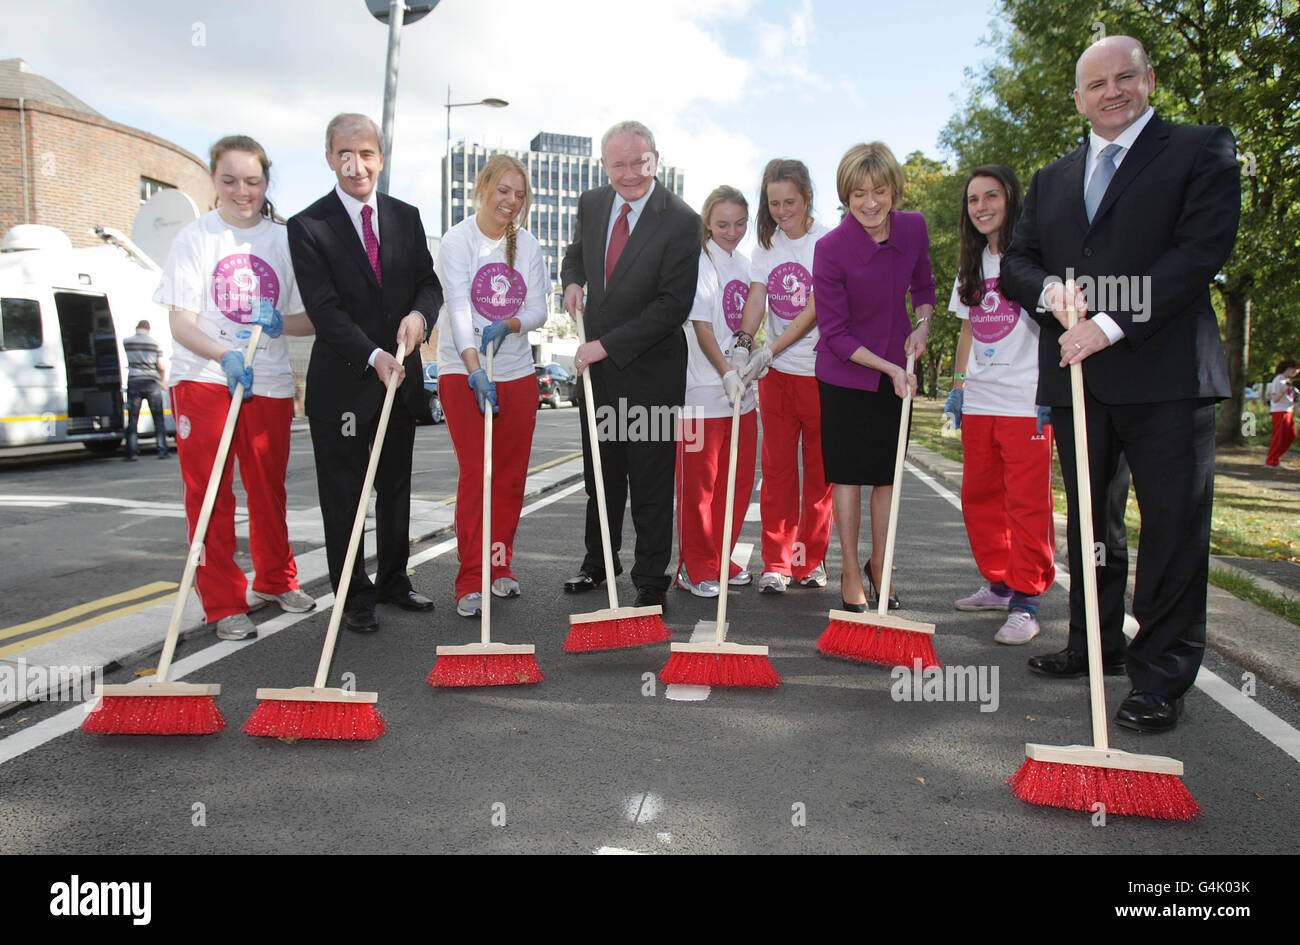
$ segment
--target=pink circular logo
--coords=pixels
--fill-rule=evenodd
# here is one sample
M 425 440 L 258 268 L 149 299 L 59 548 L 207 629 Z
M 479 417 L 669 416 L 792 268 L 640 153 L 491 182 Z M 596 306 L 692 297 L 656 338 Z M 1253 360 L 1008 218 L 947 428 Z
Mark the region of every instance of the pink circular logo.
M 471 302 L 475 310 L 489 321 L 498 322 L 513 316 L 524 302 L 526 295 L 526 286 L 520 273 L 502 262 L 487 263 L 477 271 L 471 286 Z
M 985 292 L 979 304 L 969 309 L 969 319 L 973 337 L 982 344 L 994 343 L 1007 337 L 1014 329 L 1018 323 L 1021 311 L 1017 304 L 1002 297 L 997 287 L 997 278 L 985 279 Z
M 226 256 L 217 263 L 213 273 L 213 301 L 217 309 L 234 322 L 247 323 L 253 300 L 264 299 L 274 305 L 278 303 L 280 287 L 278 276 L 270 264 L 254 255 L 240 253 Z
M 811 297 L 812 279 L 807 270 L 798 262 L 790 261 L 781 264 L 772 269 L 767 282 L 768 301 L 771 312 L 784 320 L 792 320 L 806 308 Z
M 743 309 L 749 293 L 749 285 L 737 279 L 732 279 L 724 287 L 722 291 L 722 299 L 724 319 L 728 328 L 734 331 L 739 329 L 742 321 Z

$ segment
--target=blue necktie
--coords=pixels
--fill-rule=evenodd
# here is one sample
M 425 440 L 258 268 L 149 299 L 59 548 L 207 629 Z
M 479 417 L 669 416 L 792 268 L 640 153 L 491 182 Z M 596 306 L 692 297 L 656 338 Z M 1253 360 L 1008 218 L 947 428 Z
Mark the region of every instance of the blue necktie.
M 1115 173 L 1116 169 L 1113 159 L 1116 153 L 1120 150 L 1120 146 L 1112 143 L 1102 150 L 1098 165 L 1086 190 L 1085 197 L 1085 207 L 1088 220 L 1091 223 L 1098 208 Z

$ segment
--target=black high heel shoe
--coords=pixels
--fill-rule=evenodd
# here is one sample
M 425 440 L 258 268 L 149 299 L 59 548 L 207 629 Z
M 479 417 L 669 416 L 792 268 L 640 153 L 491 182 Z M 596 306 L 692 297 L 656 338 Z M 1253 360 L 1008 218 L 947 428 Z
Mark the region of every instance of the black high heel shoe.
M 868 592 L 868 606 L 874 609 L 878 609 L 879 599 L 879 591 L 871 571 L 870 563 L 864 566 L 864 573 L 867 579 L 869 587 Z M 888 604 L 888 610 L 894 610 L 901 609 L 901 603 L 897 594 L 891 589 Z

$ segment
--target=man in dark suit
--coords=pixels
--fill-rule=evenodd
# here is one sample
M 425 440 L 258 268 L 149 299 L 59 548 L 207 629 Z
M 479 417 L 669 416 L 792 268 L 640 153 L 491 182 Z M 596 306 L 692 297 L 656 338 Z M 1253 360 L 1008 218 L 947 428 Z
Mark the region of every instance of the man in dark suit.
M 1070 632 L 1066 650 L 1030 659 L 1030 669 L 1048 676 L 1071 677 L 1087 672 L 1082 566 L 1094 550 L 1080 549 L 1068 364 L 1082 363 L 1096 537 L 1107 537 L 1117 490 L 1109 489 L 1122 458 L 1127 458 L 1143 519 L 1133 609 L 1141 629 L 1126 650 L 1122 630 L 1125 567 L 1112 566 L 1109 553 L 1098 573 L 1103 659 L 1108 674 L 1129 673 L 1133 688 L 1115 716 L 1120 725 L 1142 731 L 1168 731 L 1177 723 L 1183 693 L 1194 683 L 1205 644 L 1209 531 L 1214 469 L 1214 404 L 1229 395 L 1226 365 L 1208 286 L 1233 249 L 1240 208 L 1240 183 L 1233 138 L 1226 128 L 1172 124 L 1159 119 L 1147 104 L 1155 79 L 1141 43 L 1128 36 L 1111 36 L 1089 47 L 1078 60 L 1074 95 L 1078 111 L 1091 122 L 1089 143 L 1036 173 L 1001 269 L 1002 288 L 1041 322 L 1039 402 L 1051 406 L 1069 504 Z M 1078 282 L 1075 304 L 1082 321 L 1068 331 L 1064 279 Z
M 684 401 L 687 349 L 682 327 L 694 302 L 701 234 L 699 215 L 655 179 L 658 157 L 652 133 L 638 122 L 623 122 L 609 129 L 601 139 L 602 163 L 611 184 L 585 192 L 579 199 L 577 229 L 561 266 L 565 308 L 573 318 L 584 309 L 585 342 L 575 353 L 575 370 L 591 372 L 615 570 L 618 575 L 624 506 L 630 494 L 636 544 L 632 578 L 637 590 L 635 606 L 664 605 L 672 547 L 676 415 Z M 587 503 L 584 558 L 578 575 L 564 584 L 568 592 L 593 590 L 606 580 L 585 409 L 581 416 Z
M 364 569 L 364 546 L 357 553 L 344 612 L 345 626 L 359 632 L 376 631 L 375 601 L 390 602 L 406 610 L 431 611 L 433 602 L 413 590 L 406 572 L 409 547 L 409 508 L 414 417 L 424 396 L 418 348 L 434 323 L 442 296 L 417 209 L 373 189 L 384 159 L 377 126 L 366 116 L 342 113 L 327 126 L 327 160 L 338 181 L 333 191 L 288 221 L 288 235 L 297 284 L 316 333 L 308 369 L 305 407 L 311 429 L 331 583 L 337 590 L 389 376 L 396 372 L 401 379 L 382 449 L 375 482 L 378 573 L 373 585 Z M 407 351 L 404 364 L 394 357 L 397 345 L 404 340 Z

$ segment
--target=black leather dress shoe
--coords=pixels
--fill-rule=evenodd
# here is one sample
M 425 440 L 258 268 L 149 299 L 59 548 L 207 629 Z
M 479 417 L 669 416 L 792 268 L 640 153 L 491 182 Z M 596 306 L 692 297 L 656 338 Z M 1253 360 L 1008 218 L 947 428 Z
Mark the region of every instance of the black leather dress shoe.
M 1073 678 L 1088 675 L 1088 662 L 1086 653 L 1078 653 L 1067 648 L 1056 653 L 1039 655 L 1028 659 L 1028 668 L 1037 674 L 1057 678 Z M 1103 674 L 1107 676 L 1120 676 L 1126 673 L 1124 659 L 1115 662 L 1103 664 Z
M 582 593 L 598 589 L 604 582 L 605 578 L 603 570 L 599 572 L 589 572 L 581 569 L 576 576 L 565 581 L 563 585 L 565 591 L 569 593 Z M 622 573 L 621 567 L 615 570 L 616 576 Z
M 372 633 L 378 631 L 379 625 L 373 607 L 343 612 L 343 624 L 350 631 L 361 633 Z
M 403 594 L 382 598 L 381 602 L 394 605 L 406 611 L 418 612 L 433 611 L 435 602 L 414 590 L 409 590 Z
M 664 606 L 666 601 L 666 591 L 662 588 L 648 586 L 638 588 L 634 604 L 635 607 Z
M 842 609 L 845 611 L 855 613 L 867 613 L 867 603 L 850 603 L 842 599 Z
M 1182 697 L 1170 700 L 1154 693 L 1143 692 L 1134 688 L 1120 705 L 1115 718 L 1117 724 L 1128 729 L 1149 733 L 1158 733 L 1172 730 L 1176 725 L 1182 710 Z

